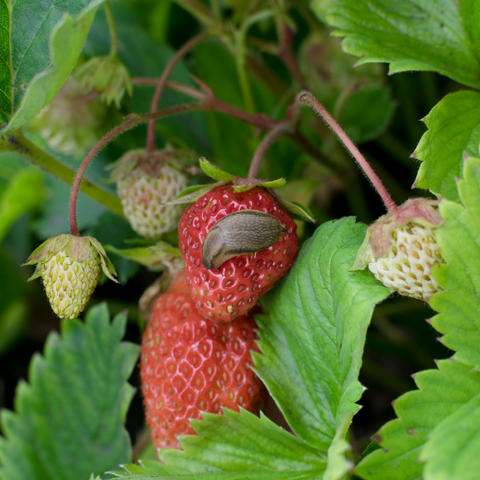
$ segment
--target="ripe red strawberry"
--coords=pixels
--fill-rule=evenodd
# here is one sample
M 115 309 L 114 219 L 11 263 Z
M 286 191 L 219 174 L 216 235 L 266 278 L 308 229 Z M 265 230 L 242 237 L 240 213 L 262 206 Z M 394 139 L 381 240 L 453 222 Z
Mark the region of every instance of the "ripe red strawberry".
M 256 343 L 255 323 L 250 315 L 238 318 L 233 324 L 224 325 L 213 323 L 199 315 L 192 303 L 184 275 L 179 273 L 176 280 L 166 292 L 157 299 L 142 340 L 141 357 L 141 379 L 147 419 L 155 448 L 168 447 L 181 448 L 176 436 L 195 433 L 187 419 L 200 417 L 200 412 L 221 413 L 221 406 L 238 411 L 240 406 L 256 414 L 265 389 L 249 366 L 252 362 L 250 350 L 258 350 Z
M 216 319 L 221 322 L 229 322 L 244 314 L 253 307 L 259 298 L 272 287 L 277 280 L 281 278 L 293 264 L 298 247 L 298 238 L 296 234 L 296 225 L 285 209 L 275 201 L 274 197 L 263 188 L 256 187 L 244 192 L 236 193 L 231 185 L 222 185 L 213 189 L 202 197 L 194 204 L 188 207 L 180 219 L 179 228 L 179 245 L 185 262 L 185 273 L 189 286 L 192 299 L 198 311 L 206 318 Z M 229 214 L 241 210 L 256 210 L 270 214 L 277 218 L 286 230 L 271 247 L 253 254 L 239 255 L 226 261 L 218 268 L 208 270 L 202 264 L 202 245 L 209 231 L 217 221 Z

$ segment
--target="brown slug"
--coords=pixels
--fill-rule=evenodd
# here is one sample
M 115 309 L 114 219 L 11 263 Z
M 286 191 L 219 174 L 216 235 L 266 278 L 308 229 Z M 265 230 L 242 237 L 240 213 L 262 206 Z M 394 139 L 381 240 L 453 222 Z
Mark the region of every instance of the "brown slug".
M 215 223 L 208 233 L 203 243 L 202 250 L 202 263 L 205 269 L 216 269 L 227 260 L 239 255 L 255 253 L 268 248 L 273 245 L 286 230 L 277 218 L 270 214 L 255 210 L 241 210 L 225 216 Z

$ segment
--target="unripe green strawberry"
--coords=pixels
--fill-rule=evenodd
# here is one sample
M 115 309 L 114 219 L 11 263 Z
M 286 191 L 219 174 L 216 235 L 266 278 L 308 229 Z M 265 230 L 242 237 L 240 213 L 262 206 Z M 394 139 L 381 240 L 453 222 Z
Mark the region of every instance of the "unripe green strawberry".
M 74 319 L 83 311 L 91 296 L 98 282 L 102 270 L 111 280 L 116 281 L 113 277 L 116 273 L 103 248 L 97 240 L 91 237 L 81 237 L 64 234 L 48 240 L 38 247 L 30 256 L 25 265 L 31 265 L 36 264 L 35 274 L 28 280 L 32 280 L 41 276 L 46 293 L 53 311 L 62 319 Z
M 138 234 L 147 238 L 156 239 L 165 233 L 175 229 L 184 208 L 180 205 L 162 205 L 164 203 L 175 199 L 180 192 L 187 187 L 187 177 L 172 165 L 175 161 L 178 152 L 174 150 L 163 150 L 149 153 L 144 150 L 132 150 L 122 156 L 112 174 L 112 178 L 117 181 L 117 192 L 122 204 L 124 212 L 132 227 Z
M 442 220 L 437 210 L 438 202 L 422 198 L 410 199 L 399 207 L 397 211 L 383 216 L 368 228 L 364 242 L 357 255 L 353 270 L 363 269 L 367 265 L 376 278 L 382 282 L 386 287 L 403 295 L 419 299 L 426 300 L 441 289 L 431 273 L 432 266 L 444 263 L 439 246 L 436 240 L 435 229 L 441 224 Z
M 95 144 L 109 128 L 107 120 L 107 108 L 97 98 L 89 102 L 85 101 L 86 91 L 74 77 L 70 77 L 56 96 L 35 118 L 29 125 L 29 128 L 38 131 L 52 149 L 68 155 L 73 155 L 79 158 L 83 156 L 85 150 Z

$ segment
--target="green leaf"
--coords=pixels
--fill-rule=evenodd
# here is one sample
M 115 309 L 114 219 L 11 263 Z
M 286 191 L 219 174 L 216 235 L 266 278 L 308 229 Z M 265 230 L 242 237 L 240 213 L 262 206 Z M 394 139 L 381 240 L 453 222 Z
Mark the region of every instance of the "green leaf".
M 385 131 L 392 119 L 395 109 L 395 103 L 391 97 L 390 89 L 383 87 L 370 87 L 358 90 L 346 101 L 340 113 L 338 120 L 353 142 L 357 144 L 364 143 L 372 140 Z
M 389 291 L 379 284 L 369 272 L 349 272 L 350 267 L 365 235 L 365 225 L 356 224 L 352 217 L 333 222 L 324 223 L 304 245 L 294 265 L 280 286 L 275 289 L 270 299 L 270 316 L 256 316 L 261 339 L 258 343 L 263 354 L 253 353 L 256 370 L 277 403 L 294 432 L 309 444 L 324 450 L 329 448 L 344 417 L 356 413 L 360 407 L 356 404 L 364 390 L 358 379 L 367 328 L 375 305 L 389 295 Z
M 446 96 L 432 109 L 425 119 L 425 123 L 429 130 L 423 135 L 413 155 L 422 162 L 414 186 L 421 188 L 429 189 L 434 193 L 451 200 L 458 200 L 456 177 L 461 177 L 463 168 L 463 157 L 465 151 L 475 156 L 479 156 L 480 114 L 480 94 L 472 91 L 461 91 Z
M 427 370 L 419 373 L 414 377 L 419 390 L 408 392 L 394 402 L 394 408 L 398 419 L 389 422 L 383 426 L 375 437 L 380 444 L 382 448 L 374 451 L 362 460 L 355 469 L 355 473 L 367 480 L 416 480 L 422 477 L 423 466 L 418 462 L 421 449 L 436 426 L 453 414 L 472 398 L 480 393 L 480 373 L 475 371 L 463 364 L 450 359 L 438 361 L 438 370 Z
M 343 43 L 344 51 L 362 58 L 357 63 L 385 62 L 390 63 L 390 73 L 405 71 L 428 70 L 440 73 L 458 82 L 471 87 L 480 88 L 479 37 L 480 20 L 476 11 L 476 2 L 469 0 L 441 0 L 434 2 L 419 0 L 339 0 L 333 4 L 326 17 L 327 22 L 339 28 L 332 33 L 337 36 L 345 36 Z
M 66 2 L 55 0 L 40 0 L 32 3 L 27 0 L 18 0 L 14 2 L 2 2 L 0 6 L 0 20 L 2 27 L 0 31 L 0 56 L 3 60 L 0 65 L 0 82 L 2 86 L 0 93 L 0 123 L 6 123 L 18 107 L 24 94 L 26 87 L 35 75 L 49 68 L 52 61 L 49 51 L 49 44 L 48 39 L 52 30 L 65 14 L 77 15 L 90 0 L 77 0 Z
M 293 217 L 303 221 L 316 222 L 310 209 L 298 203 L 293 201 L 289 201 L 283 198 L 276 197 L 277 202 L 281 204 L 289 213 L 293 214 Z
M 206 189 L 207 188 L 211 188 L 211 184 L 200 184 L 196 185 L 193 185 L 189 186 L 183 190 L 179 193 L 177 198 L 181 198 L 185 196 L 189 195 L 200 190 Z
M 286 186 L 286 180 L 282 178 L 276 180 L 270 181 L 263 181 L 259 183 L 254 182 L 250 183 L 246 183 L 238 185 L 234 185 L 233 188 L 234 192 L 238 193 L 247 191 L 258 186 L 266 188 L 280 188 Z
M 202 188 L 196 188 L 190 191 L 191 192 L 184 193 L 186 190 L 182 191 L 176 199 L 168 202 L 164 202 L 163 205 L 172 205 L 192 203 L 195 202 L 204 195 L 211 191 L 214 188 L 225 183 L 226 182 L 215 182 L 215 183 L 199 186 Z
M 424 475 L 425 480 L 476 480 L 480 471 L 480 457 L 478 453 L 480 449 L 480 394 L 478 394 L 437 426 L 431 433 L 428 441 L 422 450 L 420 460 L 425 462 Z
M 10 184 L 5 192 L 0 196 L 0 241 L 2 240 L 15 220 L 25 213 L 38 207 L 41 203 L 43 195 L 43 176 L 41 172 L 38 168 L 27 168 L 19 171 L 11 180 Z
M 125 332 L 126 317 L 118 314 L 110 324 L 107 305 L 102 305 L 89 310 L 84 324 L 78 320 L 63 323 L 61 335 L 52 332 L 47 339 L 44 356 L 36 355 L 31 362 L 29 374 L 29 383 L 21 383 L 17 389 L 15 401 L 15 413 L 4 409 L 1 418 L 4 437 L 0 437 L 0 477 L 4 480 L 62 480 L 87 479 L 92 472 L 100 474 L 131 458 L 131 449 L 129 437 L 123 425 L 134 389 L 126 382 L 138 358 L 139 349 L 137 345 L 120 342 Z
M 439 210 L 445 224 L 437 229 L 437 239 L 446 264 L 433 269 L 433 274 L 443 291 L 436 294 L 430 299 L 430 306 L 439 313 L 432 320 L 432 325 L 444 335 L 441 340 L 444 345 L 455 351 L 455 359 L 480 369 L 480 318 L 478 314 L 480 307 L 480 236 L 479 208 L 480 202 L 480 159 L 469 158 L 465 161 L 464 179 L 458 182 L 459 195 L 463 205 L 444 200 L 440 204 Z
M 326 455 L 285 431 L 263 415 L 259 418 L 243 409 L 238 413 L 224 408 L 224 415 L 202 414 L 203 420 L 190 420 L 197 435 L 179 437 L 184 451 L 172 449 L 160 449 L 160 456 L 166 465 L 156 462 L 142 462 L 142 466 L 127 465 L 124 472 L 116 472 L 117 476 L 126 479 L 150 478 L 154 479 L 227 480 L 270 480 L 274 479 L 291 480 L 303 479 L 322 480 L 326 462 Z
M 45 1 L 34 4 L 38 10 L 32 11 L 31 3 L 23 0 L 20 5 L 16 3 L 12 13 L 12 21 L 15 17 L 13 14 L 25 16 L 29 21 L 26 27 L 24 18 L 18 19 L 18 33 L 12 37 L 12 69 L 15 74 L 15 98 L 12 102 L 10 113 L 12 117 L 3 132 L 13 131 L 19 128 L 37 115 L 48 102 L 58 93 L 70 74 L 75 65 L 89 31 L 90 26 L 98 7 L 105 0 L 94 0 L 74 19 L 66 13 L 60 20 L 61 11 L 68 12 L 64 6 L 60 10 L 51 6 L 50 2 Z M 50 55 L 47 54 L 45 37 L 50 34 Z M 77 12 L 84 2 L 76 1 L 72 10 Z M 54 17 L 60 21 L 52 28 L 51 22 Z M 31 28 L 30 18 L 36 24 L 36 28 Z M 62 6 L 66 2 L 57 2 Z M 25 91 L 24 95 L 18 92 Z
M 270 181 L 266 181 L 259 183 L 259 185 L 265 188 L 281 188 L 285 186 L 286 185 L 286 181 L 284 178 L 280 178 L 275 180 Z
M 218 181 L 227 182 L 232 181 L 235 177 L 227 172 L 224 171 L 210 163 L 209 161 L 204 158 L 200 158 L 199 162 L 201 168 L 206 175 L 213 179 Z

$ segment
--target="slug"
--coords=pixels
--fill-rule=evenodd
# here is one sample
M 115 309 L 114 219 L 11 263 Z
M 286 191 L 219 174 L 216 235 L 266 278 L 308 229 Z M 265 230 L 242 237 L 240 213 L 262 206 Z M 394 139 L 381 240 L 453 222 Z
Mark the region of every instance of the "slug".
M 270 214 L 255 210 L 242 210 L 225 216 L 215 223 L 208 233 L 203 243 L 202 250 L 202 263 L 205 269 L 215 269 L 231 258 L 239 255 L 255 253 L 268 248 L 273 245 L 286 230 L 277 218 Z

